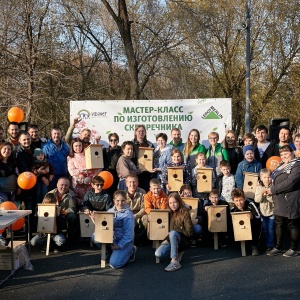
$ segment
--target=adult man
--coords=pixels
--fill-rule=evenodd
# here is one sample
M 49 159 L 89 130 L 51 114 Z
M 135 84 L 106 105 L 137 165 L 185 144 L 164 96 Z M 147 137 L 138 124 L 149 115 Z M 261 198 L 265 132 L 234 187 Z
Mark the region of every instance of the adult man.
M 267 160 L 272 156 L 279 156 L 279 148 L 276 144 L 274 140 L 269 142 L 267 140 L 268 131 L 267 127 L 263 125 L 256 126 L 255 133 L 257 141 L 254 145 L 255 151 L 255 159 L 261 163 L 262 164 L 262 168 L 265 168 Z
M 47 159 L 54 167 L 55 171 L 54 178 L 50 181 L 49 186 L 49 190 L 55 188 L 59 178 L 62 177 L 67 177 L 67 159 L 70 150 L 68 145 L 62 140 L 62 130 L 58 127 L 54 127 L 51 132 L 51 139 L 47 143 L 43 145 L 42 149 Z
M 84 148 L 88 147 L 91 143 L 90 141 L 91 135 L 91 130 L 87 128 L 83 128 L 79 136 L 79 139 L 82 141 L 83 145 Z M 73 131 L 75 127 L 76 124 L 80 122 L 80 118 L 77 116 L 78 117 L 74 118 L 73 122 L 69 127 L 65 137 L 66 143 L 70 146 L 71 144 Z
M 18 123 L 14 122 L 10 122 L 8 125 L 7 129 L 8 137 L 6 140 L 7 142 L 11 142 L 14 146 L 16 146 L 18 142 L 19 127 Z
M 28 127 L 28 132 L 31 138 L 31 144 L 33 145 L 34 149 L 37 148 L 42 148 L 43 144 L 47 143 L 46 142 L 46 139 L 41 139 L 39 136 L 39 130 L 38 126 L 34 124 L 30 124 Z
M 59 213 L 57 217 L 57 234 L 53 236 L 53 240 L 57 246 L 63 246 L 66 242 L 65 236 L 62 231 L 63 229 L 67 229 L 67 236 L 69 241 L 73 242 L 77 240 L 79 229 L 79 223 L 78 218 L 76 212 L 76 203 L 75 196 L 74 192 L 69 189 L 70 185 L 69 179 L 64 177 L 60 177 L 57 183 L 57 187 L 46 194 L 44 200 L 46 203 L 50 203 L 46 201 L 51 199 L 51 203 L 56 203 L 57 207 L 57 210 Z M 35 246 L 45 243 L 45 236 L 39 234 L 34 237 L 31 241 L 31 245 Z
M 285 145 L 289 145 L 291 146 L 293 150 L 297 150 L 296 149 L 293 143 L 289 143 L 291 137 L 291 133 L 289 128 L 287 127 L 282 127 L 279 132 L 279 140 L 278 147 L 280 148 Z
M 181 133 L 181 131 L 177 128 L 173 128 L 171 131 L 171 135 L 172 141 L 168 144 L 173 148 L 178 148 L 182 153 L 183 151 L 185 145 L 186 144 L 182 142 Z
M 138 177 L 133 174 L 129 174 L 126 178 L 126 197 L 127 203 L 130 207 L 134 215 L 135 219 L 135 238 L 138 242 L 146 238 L 147 220 L 147 216 L 144 210 L 144 195 L 147 193 L 143 189 L 138 187 Z

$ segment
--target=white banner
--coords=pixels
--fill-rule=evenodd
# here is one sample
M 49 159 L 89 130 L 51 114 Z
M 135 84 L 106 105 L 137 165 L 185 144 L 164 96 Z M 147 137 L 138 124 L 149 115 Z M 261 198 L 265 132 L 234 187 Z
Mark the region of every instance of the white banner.
M 70 122 L 72 123 L 75 117 L 79 115 L 82 119 L 76 126 L 74 132 L 74 136 L 78 135 L 85 126 L 92 130 L 92 140 L 97 135 L 101 135 L 101 139 L 106 142 L 106 147 L 108 141 L 107 137 L 109 133 L 116 132 L 120 138 L 120 144 L 124 141 L 133 139 L 135 126 L 139 124 L 145 125 L 147 132 L 147 139 L 155 144 L 155 136 L 159 133 L 163 132 L 167 134 L 169 138 L 167 142 L 171 142 L 171 131 L 175 126 L 181 130 L 183 142 L 186 142 L 190 130 L 196 127 L 200 132 L 201 141 L 206 147 L 208 144 L 207 137 L 210 132 L 214 131 L 218 132 L 220 136 L 220 140 L 224 139 L 225 130 L 231 128 L 231 99 L 227 98 L 212 98 L 210 99 L 195 99 L 173 100 L 124 100 L 70 101 Z

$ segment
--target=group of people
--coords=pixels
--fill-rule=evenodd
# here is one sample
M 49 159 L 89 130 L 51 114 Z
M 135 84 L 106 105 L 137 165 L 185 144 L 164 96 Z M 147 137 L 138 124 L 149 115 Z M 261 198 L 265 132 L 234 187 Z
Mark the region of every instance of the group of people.
M 289 228 L 291 242 L 290 249 L 282 254 L 287 257 L 296 256 L 300 230 L 300 159 L 300 134 L 296 134 L 292 143 L 289 128 L 281 128 L 279 135 L 279 143 L 267 140 L 268 130 L 266 126 L 260 125 L 255 128 L 254 133 L 246 133 L 243 138 L 243 146 L 238 145 L 235 133 L 231 130 L 227 131 L 223 142 L 219 144 L 219 134 L 213 131 L 208 135 L 209 147 L 200 144 L 200 132 L 195 128 L 189 132 L 186 144 L 182 141 L 180 129 L 172 128 L 170 144 L 166 133 L 159 133 L 156 137 L 156 146 L 147 139 L 145 125 L 136 125 L 133 141 L 124 141 L 119 147 L 119 135 L 113 132 L 108 135 L 109 146 L 103 149 L 104 169 L 110 172 L 115 180 L 109 189 L 103 190 L 105 180 L 99 175 L 100 169 L 86 169 L 84 149 L 91 144 L 91 131 L 87 128 L 83 129 L 78 137 L 73 138 L 72 133 L 79 118 L 75 118 L 64 138 L 61 129 L 56 127 L 51 130 L 51 138 L 47 141 L 40 138 L 37 125 L 30 124 L 27 131 L 20 131 L 17 123 L 9 123 L 7 131 L 7 140 L 3 138 L 4 130 L 0 127 L 0 137 L 2 141 L 0 148 L 0 202 L 9 201 L 24 203 L 24 209 L 32 209 L 31 223 L 35 224 L 35 210 L 38 203 L 55 203 L 57 207 L 57 233 L 53 237 L 53 242 L 59 247 L 77 242 L 79 237 L 79 220 L 77 212 L 82 211 L 93 220 L 95 211 L 114 211 L 114 241 L 107 251 L 107 259 L 111 267 L 118 268 L 135 259 L 137 249 L 136 244 L 146 239 L 151 209 L 170 209 L 169 233 L 155 252 L 156 257 L 170 256 L 171 260 L 165 271 L 175 271 L 181 268 L 180 262 L 184 252 L 190 245 L 196 246 L 199 239 L 210 238 L 207 228 L 207 213 L 212 205 L 227 205 L 228 233 L 220 236 L 221 246 L 225 246 L 230 239 L 231 231 L 230 212 L 247 211 L 251 219 L 252 239 L 250 243 L 252 255 L 258 255 L 258 244 L 262 226 L 268 256 L 282 253 L 285 228 Z M 139 169 L 137 160 L 139 147 L 153 148 L 153 169 L 146 171 Z M 197 191 L 198 169 L 208 168 L 212 170 L 212 184 L 210 192 L 205 193 Z M 253 199 L 246 198 L 243 191 L 245 172 L 258 173 L 259 182 Z M 17 187 L 17 175 L 27 171 L 37 175 L 37 184 L 32 189 L 24 190 Z M 179 191 L 174 190 L 168 176 L 168 167 L 179 167 L 183 169 L 183 185 Z M 190 209 L 184 202 L 184 197 L 193 197 L 198 199 L 198 210 L 195 218 L 191 220 Z M 272 156 L 280 156 L 281 162 L 272 174 L 266 167 L 267 160 Z M 43 244 L 46 238 L 42 233 L 31 238 L 31 245 Z M 6 244 L 5 236 L 0 236 L 0 243 Z

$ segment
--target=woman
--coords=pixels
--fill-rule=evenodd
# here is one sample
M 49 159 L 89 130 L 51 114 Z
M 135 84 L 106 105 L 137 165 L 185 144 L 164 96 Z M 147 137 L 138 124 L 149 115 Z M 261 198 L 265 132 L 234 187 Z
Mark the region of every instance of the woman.
M 9 142 L 5 142 L 0 145 L 0 203 L 6 201 L 14 201 L 15 197 L 16 183 L 16 164 L 12 154 L 13 149 L 13 145 Z
M 146 133 L 146 129 L 144 125 L 137 125 L 134 132 L 134 137 L 133 141 L 134 145 L 133 154 L 132 160 L 138 168 L 138 160 L 137 162 L 139 146 L 140 147 L 154 148 L 154 145 L 149 141 L 147 139 Z M 143 189 L 147 192 L 149 191 L 149 183 L 152 177 L 151 173 L 147 171 L 145 171 L 138 175 L 139 181 L 139 187 Z
M 231 174 L 235 175 L 237 168 L 238 164 L 243 160 L 243 156 L 242 149 L 241 147 L 237 146 L 236 141 L 236 136 L 234 131 L 232 130 L 228 130 L 225 136 L 224 145 L 224 147 L 227 151 L 228 156 L 231 167 Z
M 114 236 L 113 243 L 111 247 L 112 253 L 110 257 L 109 263 L 111 267 L 117 269 L 122 267 L 128 262 L 133 262 L 135 259 L 135 255 L 137 248 L 133 245 L 134 239 L 134 229 L 135 219 L 129 205 L 126 202 L 126 195 L 125 191 L 116 190 L 113 197 L 114 201 L 114 205 L 108 212 L 114 212 Z
M 300 195 L 300 159 L 295 157 L 293 150 L 289 145 L 284 145 L 279 150 L 280 156 L 282 160 L 278 167 L 272 174 L 273 182 L 273 186 L 267 190 L 267 194 L 273 196 L 275 221 L 275 231 L 277 242 L 276 246 L 272 250 L 268 252 L 268 255 L 274 256 L 282 253 L 283 240 L 287 226 L 290 233 L 291 242 L 290 245 L 290 249 L 282 255 L 286 257 L 293 257 L 298 255 L 297 250 L 296 252 L 300 236 L 300 201 L 299 203 Z
M 111 196 L 111 199 L 115 190 L 116 191 L 118 186 L 119 180 L 119 178 L 116 169 L 117 164 L 118 160 L 122 153 L 121 147 L 118 145 L 119 141 L 119 137 L 117 133 L 110 133 L 108 136 L 109 143 L 109 147 L 103 149 L 104 170 L 108 171 L 112 174 L 114 179 L 113 183 L 109 189 L 107 189 L 107 193 Z
M 81 206 L 82 201 L 85 194 L 91 187 L 90 183 L 94 177 L 99 173 L 99 169 L 94 169 L 86 170 L 86 166 L 85 155 L 82 140 L 76 138 L 71 141 L 70 154 L 67 158 L 68 171 L 72 178 L 72 186 L 74 190 L 76 198 L 77 207 Z
M 170 162 L 172 148 L 168 146 L 167 147 L 167 142 L 168 136 L 164 133 L 159 133 L 156 137 L 157 146 L 155 150 L 154 149 L 153 159 L 153 163 L 154 167 L 153 171 L 157 177 L 161 182 L 162 179 L 162 171 L 166 165 L 166 164 Z
M 190 169 L 191 172 L 194 167 L 195 167 L 195 158 L 198 153 L 201 152 L 205 154 L 207 149 L 203 146 L 205 145 L 200 144 L 200 134 L 198 130 L 196 129 L 192 129 L 189 133 L 187 141 L 185 147 L 183 151 L 184 159 L 184 163 L 187 163 Z
M 294 145 L 296 149 L 294 152 L 296 157 L 300 157 L 300 133 L 297 133 L 294 137 L 294 141 L 293 139 Z
M 179 270 L 181 267 L 180 263 L 184 250 L 187 249 L 190 243 L 190 240 L 193 234 L 193 226 L 190 214 L 187 208 L 178 193 L 171 193 L 168 200 L 170 211 L 170 231 L 168 235 L 162 243 L 160 247 L 155 251 L 155 256 L 159 258 L 164 257 L 170 255 L 171 261 L 169 265 L 164 270 L 168 272 Z

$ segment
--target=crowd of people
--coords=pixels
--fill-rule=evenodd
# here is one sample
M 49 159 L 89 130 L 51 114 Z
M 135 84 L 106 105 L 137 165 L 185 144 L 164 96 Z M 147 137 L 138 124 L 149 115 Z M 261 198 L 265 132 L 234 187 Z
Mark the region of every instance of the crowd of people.
M 39 233 L 33 236 L 36 228 L 36 208 L 39 203 L 53 203 L 57 205 L 57 233 L 51 237 L 55 248 L 77 243 L 80 237 L 78 211 L 87 214 L 94 221 L 94 211 L 114 211 L 114 241 L 107 251 L 107 260 L 112 268 L 121 268 L 128 262 L 134 261 L 138 243 L 146 242 L 151 209 L 169 209 L 169 233 L 155 252 L 157 258 L 168 256 L 172 259 L 165 271 L 175 271 L 181 268 L 181 259 L 184 252 L 189 246 L 197 246 L 200 240 L 208 243 L 211 239 L 207 224 L 207 215 L 211 206 L 227 205 L 227 215 L 228 231 L 219 235 L 220 246 L 225 247 L 233 238 L 230 212 L 249 211 L 253 239 L 249 243 L 252 255 L 259 255 L 258 243 L 264 240 L 266 253 L 271 256 L 281 254 L 286 257 L 296 256 L 300 230 L 300 134 L 296 134 L 292 142 L 290 128 L 282 127 L 279 132 L 279 143 L 267 140 L 268 128 L 262 124 L 256 127 L 253 133 L 246 133 L 240 146 L 233 130 L 226 131 L 224 141 L 219 142 L 219 133 L 213 132 L 208 134 L 209 148 L 201 144 L 199 130 L 192 128 L 184 144 L 179 128 L 172 128 L 170 143 L 166 133 L 159 133 L 156 137 L 156 146 L 147 138 L 145 125 L 136 125 L 132 141 L 126 141 L 119 145 L 119 135 L 113 132 L 108 135 L 109 146 L 103 149 L 104 169 L 113 175 L 113 184 L 107 189 L 103 189 L 105 181 L 99 174 L 100 169 L 86 169 L 84 149 L 91 144 L 91 130 L 85 127 L 77 138 L 71 135 L 79 119 L 75 119 L 64 137 L 60 127 L 51 128 L 51 137 L 48 141 L 40 137 L 38 126 L 30 123 L 27 131 L 19 130 L 19 123 L 9 123 L 7 130 L 7 138 L 4 140 L 4 129 L 0 127 L 0 202 L 13 201 L 21 208 L 32 210 L 31 218 L 31 242 L 33 246 L 46 244 L 46 235 Z M 146 171 L 138 167 L 138 155 L 139 147 L 153 148 L 153 169 Z M 210 191 L 205 193 L 198 191 L 197 183 L 199 179 L 198 170 L 205 168 L 212 170 L 212 185 Z M 23 172 L 33 172 L 37 177 L 37 184 L 32 188 L 26 191 L 17 186 L 17 176 Z M 258 174 L 259 180 L 252 198 L 246 197 L 243 190 L 246 172 Z M 182 167 L 183 171 L 182 186 L 179 191 L 174 190 L 168 176 L 169 167 Z M 186 197 L 198 198 L 197 216 L 191 219 L 190 207 L 183 202 Z M 273 156 L 279 156 L 282 160 L 272 173 L 266 166 L 268 159 Z M 290 248 L 283 252 L 283 241 L 287 227 L 290 233 Z M 5 232 L 0 237 L 0 244 L 7 245 Z M 92 239 L 96 245 L 100 247 L 93 234 Z

